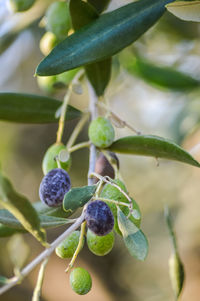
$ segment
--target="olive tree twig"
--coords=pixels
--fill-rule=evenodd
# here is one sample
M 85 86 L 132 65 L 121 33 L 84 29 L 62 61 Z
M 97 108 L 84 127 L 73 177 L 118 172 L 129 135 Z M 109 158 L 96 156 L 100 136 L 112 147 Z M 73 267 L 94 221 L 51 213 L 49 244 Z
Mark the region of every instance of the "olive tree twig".
M 88 80 L 88 89 L 90 101 L 89 110 L 91 114 L 91 120 L 94 120 L 97 116 L 98 112 L 97 111 L 97 106 L 98 98 L 92 86 Z M 95 180 L 90 177 L 91 172 L 92 174 L 95 170 L 96 156 L 96 148 L 94 144 L 91 144 L 90 147 L 89 167 L 88 174 L 88 185 L 93 185 Z
M 5 285 L 0 288 L 0 295 L 7 291 L 18 284 L 39 264 L 51 255 L 59 244 L 74 231 L 81 226 L 85 219 L 85 215 L 83 211 L 80 217 L 76 219 L 76 221 L 63 233 L 54 241 L 50 244 L 50 246 L 41 253 L 31 262 L 20 271 L 20 275 L 19 276 L 15 276 L 8 280 L 8 281 Z M 92 185 L 93 184 L 93 180 L 89 175 L 94 172 L 95 168 L 96 156 L 96 149 L 95 147 L 92 143 L 90 147 L 89 171 L 88 172 L 88 185 Z M 90 106 L 91 118 L 92 120 L 96 118 L 97 114 L 97 110 L 96 106 L 98 99 L 90 83 L 88 83 L 89 92 L 90 98 Z
M 74 224 L 73 224 L 63 233 L 52 243 L 50 244 L 49 248 L 46 249 L 31 262 L 25 267 L 21 270 L 20 275 L 21 276 L 16 276 L 10 279 L 9 282 L 2 287 L 0 289 L 0 295 L 7 291 L 14 286 L 20 283 L 34 268 L 46 258 L 50 256 L 54 251 L 57 246 L 67 237 L 81 225 L 84 220 L 84 211 L 79 218 L 78 218 Z

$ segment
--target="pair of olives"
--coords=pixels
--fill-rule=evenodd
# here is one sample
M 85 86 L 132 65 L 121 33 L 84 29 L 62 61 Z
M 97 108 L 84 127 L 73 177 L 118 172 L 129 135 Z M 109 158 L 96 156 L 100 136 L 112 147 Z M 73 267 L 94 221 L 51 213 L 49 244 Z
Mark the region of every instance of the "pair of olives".
M 88 228 L 87 235 L 87 244 L 91 252 L 98 256 L 103 256 L 107 254 L 112 250 L 114 243 L 114 234 L 112 230 L 109 234 L 103 236 L 99 236 L 95 234 Z M 70 285 L 73 291 L 80 295 L 87 294 L 90 290 L 92 286 L 92 280 L 90 274 L 84 269 L 79 267 L 72 270 L 70 274 Z M 80 231 L 75 231 L 65 239 L 56 249 L 56 253 L 59 257 L 64 259 L 72 257 L 79 243 Z

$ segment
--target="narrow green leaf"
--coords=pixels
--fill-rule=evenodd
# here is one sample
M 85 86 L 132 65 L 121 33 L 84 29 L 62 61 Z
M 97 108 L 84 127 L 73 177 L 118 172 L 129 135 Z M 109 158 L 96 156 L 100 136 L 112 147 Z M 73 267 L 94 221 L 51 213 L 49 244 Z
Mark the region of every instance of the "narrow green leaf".
M 0 120 L 4 120 L 9 121 L 21 123 L 51 123 L 58 122 L 58 120 L 55 116 L 55 114 L 58 109 L 62 104 L 62 102 L 58 100 L 51 98 L 43 96 L 27 94 L 13 93 L 0 93 Z M 81 112 L 73 107 L 69 105 L 66 114 L 66 120 L 69 120 L 77 118 L 81 116 Z
M 0 238 L 4 237 L 8 237 L 20 232 L 20 233 L 24 233 L 27 231 L 24 229 L 16 229 L 8 227 L 2 224 L 0 224 Z
M 69 211 L 64 211 L 62 207 L 50 207 L 46 205 L 40 201 L 39 202 L 33 203 L 34 208 L 35 208 L 39 215 L 43 215 L 57 217 L 66 218 L 72 215 L 75 211 L 67 210 Z
M 54 228 L 57 227 L 71 223 L 71 220 L 69 219 L 51 216 L 41 215 L 39 215 L 40 220 L 42 227 L 46 229 L 50 228 Z
M 147 156 L 152 156 L 158 158 L 163 158 L 171 160 L 179 161 L 185 163 L 198 167 L 200 167 L 200 163 L 193 158 L 189 153 L 179 146 L 173 142 L 164 138 L 158 136 L 148 135 L 139 135 L 137 136 L 129 136 L 121 138 L 115 141 L 108 149 L 113 152 L 128 154 L 140 155 Z
M 174 3 L 166 5 L 166 7 L 168 10 L 170 12 L 180 19 L 185 21 L 200 22 L 200 1 L 177 1 Z
M 130 254 L 138 259 L 143 261 L 146 257 L 148 252 L 148 243 L 146 238 L 142 231 L 133 223 L 128 219 L 127 218 L 120 209 L 121 208 L 117 207 L 118 222 L 119 228 L 122 234 L 124 242 L 129 251 Z
M 44 76 L 57 74 L 77 67 L 83 65 L 103 60 L 115 54 L 136 40 L 154 24 L 161 17 L 165 10 L 165 5 L 172 0 L 141 0 L 134 3 L 131 3 L 113 11 L 102 15 L 99 18 L 85 26 L 73 34 L 68 37 L 54 48 L 50 54 L 41 62 L 37 68 L 36 73 L 38 75 Z
M 93 196 L 97 187 L 96 185 L 91 185 L 93 186 L 86 186 L 73 188 L 67 193 L 65 195 L 63 202 L 63 209 L 69 211 L 67 210 L 71 210 L 73 211 L 80 207 L 84 206 Z
M 141 78 L 150 84 L 155 85 L 158 87 L 164 88 L 168 90 L 170 89 L 183 91 L 192 89 L 196 88 L 200 86 L 200 81 L 197 80 L 188 75 L 178 71 L 170 67 L 164 67 L 153 64 L 148 61 L 138 57 L 134 57 L 131 53 L 131 55 L 126 51 L 122 57 L 121 55 L 121 61 L 122 65 L 126 68 L 129 73 L 133 75 Z
M 70 2 L 69 6 L 72 23 L 74 29 L 77 30 L 93 21 L 99 17 L 99 15 L 95 9 L 89 4 L 80 0 L 70 0 Z
M 91 4 L 98 12 L 99 13 L 100 13 L 105 10 L 110 2 L 110 0 L 87 0 L 87 2 Z
M 97 95 L 98 96 L 99 96 L 103 95 L 104 91 L 108 84 L 110 79 L 112 62 L 111 58 L 108 58 L 108 59 L 95 63 L 85 66 L 86 74 L 89 80 L 94 88 Z M 70 10 L 72 21 L 73 26 L 75 30 L 77 30 L 93 21 L 99 17 L 98 13 L 93 8 L 89 3 L 84 2 L 81 0 L 71 0 L 70 3 Z
M 7 210 L 5 209 L 1 209 L 0 212 L 0 223 L 6 227 L 14 229 L 17 233 L 18 230 L 25 230 L 23 226 L 17 218 Z M 62 218 L 61 217 L 49 216 L 41 214 L 38 216 L 42 228 L 46 229 L 61 226 L 70 223 L 71 221 L 70 219 Z M 4 229 L 3 227 L 2 233 L 2 237 L 5 231 L 6 234 L 6 228 Z M 1 235 L 1 226 L 0 228 L 0 237 Z
M 1 172 L 0 173 L 0 203 L 4 208 L 8 210 L 18 219 L 25 229 L 29 232 L 37 239 L 43 244 L 45 244 L 45 233 L 43 229 L 42 229 L 40 225 L 40 221 L 38 215 L 36 211 L 28 200 L 22 195 L 16 192 L 12 186 L 12 185 L 8 179 L 3 176 Z
M 98 96 L 102 96 L 110 80 L 111 74 L 112 60 L 113 59 L 109 58 L 108 59 L 85 66 L 86 74 L 89 80 L 94 88 L 97 95 Z

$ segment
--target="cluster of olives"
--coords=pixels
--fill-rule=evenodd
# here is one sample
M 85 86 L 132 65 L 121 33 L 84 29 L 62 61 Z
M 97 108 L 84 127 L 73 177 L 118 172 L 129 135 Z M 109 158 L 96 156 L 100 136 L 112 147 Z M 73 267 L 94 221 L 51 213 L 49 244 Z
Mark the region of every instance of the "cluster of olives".
M 81 239 L 80 232 L 77 230 L 73 232 L 56 248 L 56 253 L 59 257 L 64 259 L 68 258 L 72 258 L 78 247 L 81 241 L 81 249 L 86 241 L 89 249 L 92 253 L 98 256 L 103 256 L 109 253 L 113 247 L 115 238 L 113 229 L 116 233 L 121 234 L 117 220 L 117 207 L 115 203 L 107 201 L 96 200 L 92 200 L 84 206 L 84 216 L 87 226 L 86 238 Z M 62 162 L 61 157 L 61 152 L 67 152 L 66 146 L 60 143 L 54 143 L 47 151 L 44 157 L 42 167 L 45 175 L 40 185 L 39 193 L 41 201 L 50 207 L 61 206 L 65 195 L 71 189 L 71 182 L 68 172 L 71 165 L 71 158 L 69 157 Z M 112 125 L 109 120 L 104 117 L 99 117 L 92 121 L 89 127 L 89 137 L 91 142 L 101 149 L 110 146 L 114 139 L 114 130 Z M 113 179 L 113 183 L 120 187 L 124 192 L 128 193 L 126 188 L 122 181 L 116 178 L 114 166 L 119 169 L 119 162 L 117 156 L 113 153 L 108 152 L 108 160 L 102 152 L 96 161 L 95 172 L 102 176 L 108 176 Z M 72 270 L 70 274 L 70 285 L 75 292 L 81 295 L 88 293 L 92 285 L 91 275 L 84 269 L 79 267 Z M 128 203 L 126 196 L 116 187 L 108 183 L 101 190 L 99 197 L 126 204 Z M 138 215 L 132 215 L 128 218 L 133 221 L 138 226 L 140 226 L 140 213 L 138 205 L 132 199 L 132 207 L 137 211 Z M 129 213 L 129 208 L 120 204 L 120 208 L 127 217 Z
M 93 253 L 98 256 L 103 256 L 107 254 L 112 250 L 114 243 L 114 235 L 113 231 L 114 219 L 111 211 L 107 204 L 99 200 L 91 202 L 86 208 L 85 213 L 85 219 L 87 223 L 88 228 L 86 237 L 89 250 Z M 70 284 L 73 290 L 78 294 L 83 295 L 89 292 L 92 286 L 92 280 L 90 274 L 84 269 L 79 267 L 72 270 L 70 274 Z M 60 258 L 64 259 L 68 258 L 72 258 L 74 253 L 78 247 L 80 236 L 80 231 L 73 231 L 56 249 L 56 253 Z M 84 241 L 82 242 L 81 248 L 83 247 Z
M 66 1 L 54 1 L 48 8 L 45 14 L 44 20 L 46 32 L 42 37 L 40 41 L 40 50 L 46 57 L 56 45 L 67 37 L 69 32 L 71 28 L 71 21 L 69 9 L 69 3 Z M 37 77 L 38 84 L 41 89 L 45 92 L 51 94 L 57 91 L 57 89 L 62 88 L 67 86 L 76 73 L 77 69 L 62 73 L 58 75 L 39 77 Z

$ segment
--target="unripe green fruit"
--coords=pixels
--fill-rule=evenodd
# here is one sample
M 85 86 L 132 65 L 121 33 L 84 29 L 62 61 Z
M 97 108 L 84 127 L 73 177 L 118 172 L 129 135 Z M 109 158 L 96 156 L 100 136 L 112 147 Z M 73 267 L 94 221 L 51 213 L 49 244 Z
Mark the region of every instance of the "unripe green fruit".
M 129 203 L 128 199 L 115 187 L 110 184 L 106 184 L 103 189 L 100 196 L 102 197 L 120 202 Z M 132 214 L 129 219 L 138 227 L 140 227 L 141 219 L 141 213 L 138 205 L 135 201 L 135 200 L 131 198 L 134 212 L 137 212 L 137 218 L 135 218 Z M 117 208 L 115 204 L 110 202 L 106 202 L 107 204 L 110 208 L 113 214 L 114 218 L 114 229 L 118 234 L 122 235 L 118 225 L 117 216 Z M 117 179 L 113 181 L 116 184 L 125 192 L 128 193 L 126 188 L 123 182 L 118 179 Z M 129 214 L 129 208 L 125 206 L 120 205 L 119 207 L 126 216 Z
M 58 167 L 57 163 L 56 158 L 62 150 L 66 150 L 66 146 L 64 144 L 60 143 L 55 143 L 49 147 L 44 156 L 42 164 L 43 173 L 46 175 L 49 171 Z M 68 161 L 64 162 L 61 162 L 60 160 L 60 164 L 61 168 L 67 171 L 69 171 L 71 164 L 71 158 L 69 157 Z
M 57 45 L 58 41 L 55 35 L 51 32 L 46 32 L 42 37 L 40 41 L 40 49 L 42 53 L 46 56 L 50 53 L 53 48 Z
M 37 76 L 37 81 L 39 86 L 41 90 L 49 94 L 51 94 L 55 92 L 56 90 L 54 86 L 56 82 L 56 76 L 41 76 L 43 77 Z
M 70 84 L 74 77 L 80 69 L 81 68 L 77 68 L 72 70 L 71 70 L 61 73 L 56 76 L 57 80 L 57 82 L 60 82 L 67 86 L 68 85 Z
M 57 255 L 61 258 L 66 259 L 64 258 L 69 258 L 73 257 L 74 252 L 75 252 L 79 242 L 80 232 L 81 231 L 75 231 L 69 235 L 56 249 L 55 251 Z M 83 248 L 83 245 L 82 246 Z
M 80 268 L 75 268 L 70 274 L 70 285 L 73 291 L 80 295 L 82 295 L 86 294 L 91 290 L 92 284 L 92 280 L 90 274 L 85 269 L 78 267 Z
M 87 245 L 91 252 L 98 256 L 103 256 L 109 253 L 112 249 L 114 244 L 114 240 L 115 240 L 113 231 L 108 234 L 104 236 L 98 236 L 88 229 L 87 234 Z
M 89 138 L 92 143 L 98 147 L 103 148 L 105 148 L 111 145 L 114 140 L 115 135 L 113 126 L 109 120 L 103 117 L 99 117 L 94 120 L 91 123 L 89 127 Z
M 27 10 L 31 8 L 35 1 L 36 0 L 9 0 L 9 5 L 12 11 L 16 13 L 17 12 L 22 12 Z
M 62 40 L 66 38 L 71 27 L 71 20 L 69 11 L 69 7 L 68 3 L 59 1 L 58 1 L 51 4 L 48 9 L 45 16 L 46 16 L 46 27 L 47 31 L 50 31 L 55 34 L 58 39 Z

